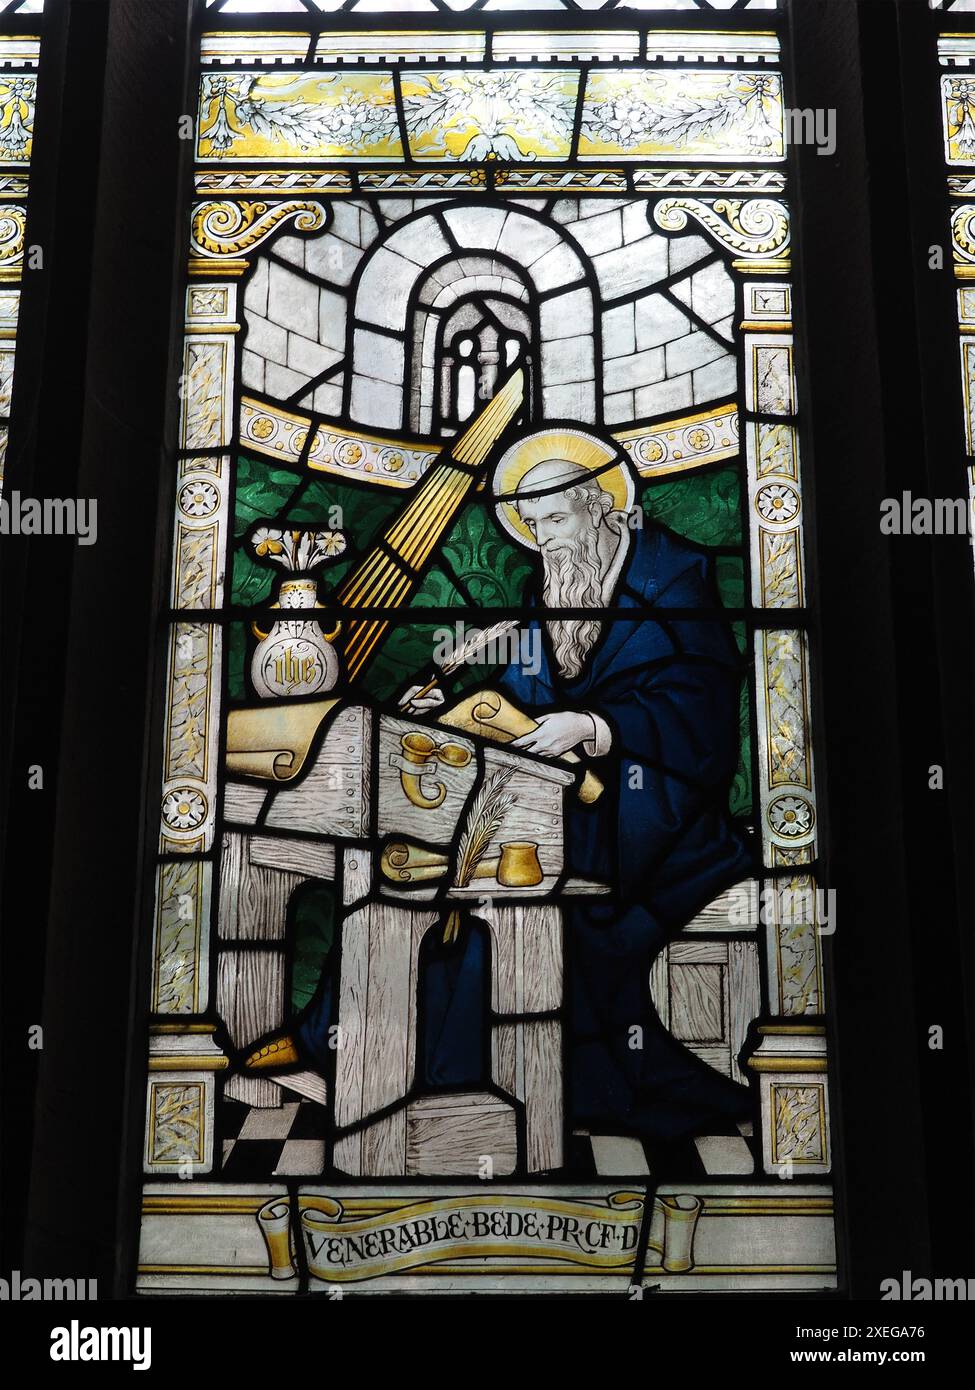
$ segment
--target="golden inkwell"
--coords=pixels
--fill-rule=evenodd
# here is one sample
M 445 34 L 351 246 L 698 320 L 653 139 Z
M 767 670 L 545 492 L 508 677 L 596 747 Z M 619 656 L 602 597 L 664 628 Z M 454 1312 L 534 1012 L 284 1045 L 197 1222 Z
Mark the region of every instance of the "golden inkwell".
M 505 887 L 534 887 L 541 883 L 544 877 L 538 855 L 538 845 L 534 842 L 509 842 L 501 844 L 501 855 L 497 871 L 498 883 Z

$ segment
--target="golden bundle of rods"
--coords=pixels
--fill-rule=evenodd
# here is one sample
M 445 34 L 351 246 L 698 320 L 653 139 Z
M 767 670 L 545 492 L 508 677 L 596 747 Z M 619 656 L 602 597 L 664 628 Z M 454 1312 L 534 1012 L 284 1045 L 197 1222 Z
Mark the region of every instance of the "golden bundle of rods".
M 417 575 L 472 488 L 479 480 L 475 470 L 483 464 L 490 450 L 519 409 L 523 399 L 524 379 L 522 371 L 517 368 L 450 451 L 450 461 L 436 465 L 416 490 L 404 510 L 393 519 L 380 544 L 368 552 L 340 589 L 336 599 L 345 607 L 398 607 L 416 586 Z M 345 672 L 350 680 L 355 677 L 365 664 L 389 623 L 384 619 L 353 621 L 348 628 L 344 649 Z M 465 469 L 454 467 L 454 461 L 466 465 Z

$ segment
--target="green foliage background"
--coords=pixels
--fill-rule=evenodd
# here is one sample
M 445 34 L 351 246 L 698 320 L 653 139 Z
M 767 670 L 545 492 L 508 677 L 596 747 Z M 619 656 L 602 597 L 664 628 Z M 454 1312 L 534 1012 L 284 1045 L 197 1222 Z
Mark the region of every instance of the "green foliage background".
M 322 968 L 333 943 L 336 917 L 336 899 L 333 885 L 314 883 L 298 895 L 294 913 L 294 936 L 295 948 L 291 978 L 291 1002 L 294 1012 L 299 1012 L 310 1003 L 321 976 Z

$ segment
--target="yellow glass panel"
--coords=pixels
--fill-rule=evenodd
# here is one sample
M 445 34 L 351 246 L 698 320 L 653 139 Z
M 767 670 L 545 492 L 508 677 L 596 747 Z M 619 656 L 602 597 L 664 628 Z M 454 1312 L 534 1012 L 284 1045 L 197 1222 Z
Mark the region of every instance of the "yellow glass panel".
M 391 76 L 382 73 L 334 74 L 233 72 L 204 75 L 201 86 L 198 153 L 201 158 L 241 160 L 319 158 L 387 158 L 403 155 Z
M 569 153 L 579 74 L 574 71 L 543 69 L 500 69 L 487 73 L 448 72 L 403 74 L 403 96 L 411 153 L 414 158 L 473 160 L 530 160 L 536 158 L 565 158 Z
M 674 157 L 753 158 L 765 160 L 784 158 L 784 139 L 781 79 L 778 74 L 701 71 L 613 71 L 592 72 L 588 81 L 583 109 L 579 151 L 581 157 Z

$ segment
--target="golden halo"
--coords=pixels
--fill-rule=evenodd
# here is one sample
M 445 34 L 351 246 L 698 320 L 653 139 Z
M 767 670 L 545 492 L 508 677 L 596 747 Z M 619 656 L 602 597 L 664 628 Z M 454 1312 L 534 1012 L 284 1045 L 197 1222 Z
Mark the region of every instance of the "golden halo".
M 633 480 L 628 470 L 620 464 L 607 468 L 606 464 L 619 456 L 617 448 L 580 429 L 563 428 L 532 433 L 511 446 L 500 459 L 494 473 L 493 488 L 495 498 L 513 495 L 527 472 L 537 464 L 550 459 L 564 459 L 590 470 L 602 469 L 598 477 L 599 485 L 612 496 L 614 510 L 628 510 L 633 504 L 635 494 Z M 537 551 L 538 546 L 528 526 L 518 515 L 515 505 L 510 500 L 496 503 L 496 512 L 503 526 L 519 543 Z

